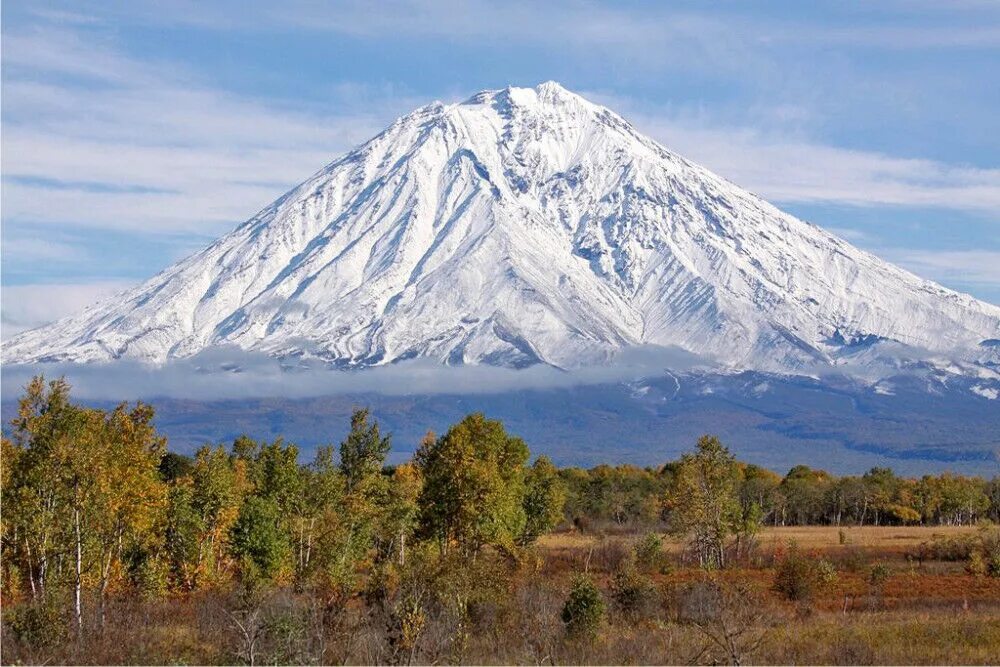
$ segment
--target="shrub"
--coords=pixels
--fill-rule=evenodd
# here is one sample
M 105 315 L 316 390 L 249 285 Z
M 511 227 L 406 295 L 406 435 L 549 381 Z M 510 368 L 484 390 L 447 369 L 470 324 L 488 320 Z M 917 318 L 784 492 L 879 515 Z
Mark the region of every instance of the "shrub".
M 980 551 L 973 551 L 970 555 L 965 568 L 968 574 L 979 577 L 985 576 L 988 572 L 987 562 Z
M 930 540 L 920 543 L 913 555 L 919 562 L 931 560 L 954 562 L 966 561 L 977 546 L 975 536 L 966 535 L 953 537 L 935 537 Z
M 868 558 L 863 550 L 855 547 L 847 546 L 841 559 L 844 569 L 850 572 L 858 573 L 864 571 L 868 565 Z
M 643 571 L 650 572 L 661 571 L 664 567 L 666 563 L 663 551 L 663 540 L 661 536 L 650 532 L 642 536 L 635 546 L 634 550 L 636 563 Z
M 702 664 L 741 664 L 759 648 L 768 633 L 773 621 L 758 590 L 747 582 L 708 581 L 693 582 L 679 589 L 677 597 L 677 619 L 678 623 L 694 625 L 707 641 L 701 658 Z
M 610 573 L 616 571 L 633 558 L 633 554 L 620 539 L 608 539 L 600 542 L 592 548 L 587 557 L 587 566 L 597 571 Z
M 618 611 L 624 615 L 634 619 L 641 618 L 649 614 L 656 601 L 656 590 L 651 581 L 640 573 L 634 566 L 626 565 L 614 574 L 611 583 L 611 597 Z
M 804 601 L 811 598 L 815 587 L 819 579 L 819 572 L 815 562 L 801 553 L 796 546 L 792 545 L 787 555 L 778 563 L 773 588 L 791 601 Z
M 993 553 L 987 561 L 986 573 L 990 576 L 996 578 L 1000 577 L 1000 553 Z
M 838 637 L 829 644 L 827 660 L 832 664 L 851 665 L 870 665 L 877 664 L 876 652 L 873 646 L 862 637 L 851 634 L 846 634 Z
M 576 638 L 594 638 L 604 617 L 605 607 L 600 591 L 590 578 L 580 576 L 576 579 L 562 610 L 561 618 L 569 635 Z
M 387 638 L 394 655 L 404 657 L 408 665 L 412 661 L 417 649 L 419 640 L 424 631 L 428 621 L 426 612 L 421 605 L 421 600 L 417 596 L 410 594 L 401 599 L 391 611 L 388 619 Z
M 66 633 L 67 627 L 66 619 L 57 607 L 51 603 L 36 603 L 19 605 L 9 609 L 4 609 L 4 621 L 17 640 L 21 643 L 32 648 L 42 648 L 54 645 L 60 641 Z
M 831 585 L 836 582 L 838 575 L 836 568 L 829 560 L 823 559 L 816 563 L 817 576 L 820 583 L 824 585 Z
M 875 588 L 881 588 L 891 575 L 891 569 L 885 564 L 877 561 L 871 568 L 868 579 L 870 585 Z
M 992 577 L 1000 577 L 1000 531 L 991 531 L 982 534 L 981 538 L 982 552 L 982 557 L 985 562 L 985 573 Z
M 261 656 L 264 662 L 272 664 L 302 664 L 308 656 L 305 650 L 308 644 L 309 618 L 306 610 L 302 608 L 291 599 L 281 599 L 268 605 L 263 623 L 263 649 Z
M 166 563 L 161 559 L 144 554 L 142 556 L 134 558 L 130 565 L 129 576 L 132 585 L 135 591 L 142 599 L 151 600 L 165 595 L 168 588 L 169 574 L 169 569 Z

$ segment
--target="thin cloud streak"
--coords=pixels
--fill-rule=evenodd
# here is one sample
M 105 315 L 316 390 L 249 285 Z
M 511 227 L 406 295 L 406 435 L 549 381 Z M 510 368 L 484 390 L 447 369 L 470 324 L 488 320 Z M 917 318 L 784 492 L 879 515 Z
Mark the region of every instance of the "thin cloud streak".
M 0 289 L 2 293 L 2 316 L 0 316 L 0 339 L 5 340 L 23 331 L 41 326 L 68 316 L 77 314 L 85 308 L 126 289 L 130 284 L 122 281 L 98 281 L 89 283 L 73 283 L 18 285 L 3 285 Z
M 1000 252 L 971 250 L 955 251 L 935 251 L 888 249 L 885 254 L 898 264 L 919 275 L 941 282 L 959 281 L 966 283 L 976 283 L 1000 288 Z
M 5 37 L 4 126 L 4 221 L 20 224 L 74 224 L 99 228 L 156 232 L 220 233 L 242 221 L 331 160 L 381 129 L 408 99 L 368 101 L 368 107 L 342 105 L 338 113 L 323 115 L 271 106 L 213 89 L 183 74 L 138 62 L 104 47 L 93 46 L 66 29 Z M 75 189 L 51 184 L 79 182 L 82 173 L 96 187 Z M 83 81 L 97 82 L 101 85 L 77 85 Z
M 666 114 L 626 112 L 626 116 L 639 128 L 672 150 L 709 168 L 737 184 L 775 202 L 822 202 L 861 205 L 896 205 L 940 207 L 945 209 L 993 212 L 1000 209 L 1000 169 L 984 169 L 946 164 L 930 160 L 898 158 L 873 152 L 859 151 L 769 135 L 747 128 L 716 127 L 670 118 Z

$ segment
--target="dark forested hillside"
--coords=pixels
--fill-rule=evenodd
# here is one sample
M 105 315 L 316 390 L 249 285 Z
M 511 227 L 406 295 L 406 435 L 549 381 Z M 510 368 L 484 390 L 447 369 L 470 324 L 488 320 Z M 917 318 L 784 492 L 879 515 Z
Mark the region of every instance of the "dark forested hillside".
M 636 382 L 488 394 L 395 396 L 364 394 L 295 399 L 276 398 L 209 401 L 151 398 L 159 431 L 169 437 L 171 450 L 190 454 L 203 444 L 229 441 L 244 432 L 267 438 L 282 436 L 297 443 L 306 458 L 318 447 L 344 437 L 353 407 L 365 405 L 395 437 L 390 461 L 400 462 L 411 456 L 427 428 L 440 431 L 470 412 L 481 411 L 499 419 L 531 443 L 533 452 L 547 455 L 561 465 L 595 466 L 601 463 L 655 465 L 680 455 L 701 433 L 717 433 L 739 457 L 780 472 L 797 462 L 840 474 L 859 473 L 876 466 L 891 467 L 901 473 L 915 475 L 950 470 L 966 474 L 1000 475 L 1000 409 L 995 401 L 972 393 L 957 378 L 952 385 L 928 387 L 925 380 L 904 377 L 893 381 L 891 395 L 853 384 L 746 373 L 733 376 L 665 376 Z M 3 421 L 8 422 L 17 406 L 12 395 L 3 404 Z

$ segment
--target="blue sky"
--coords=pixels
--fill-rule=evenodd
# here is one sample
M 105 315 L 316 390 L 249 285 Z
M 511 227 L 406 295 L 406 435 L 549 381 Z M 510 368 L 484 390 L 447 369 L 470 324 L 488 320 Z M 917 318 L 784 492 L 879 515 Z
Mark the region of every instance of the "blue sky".
M 965 1 L 703 3 L 489 2 L 50 2 L 6 0 L 2 6 L 2 319 L 4 336 L 53 319 L 153 274 L 232 228 L 327 162 L 413 108 L 430 100 L 456 101 L 482 89 L 556 81 L 615 110 L 667 146 L 795 213 L 925 277 L 1000 304 L 1000 3 Z

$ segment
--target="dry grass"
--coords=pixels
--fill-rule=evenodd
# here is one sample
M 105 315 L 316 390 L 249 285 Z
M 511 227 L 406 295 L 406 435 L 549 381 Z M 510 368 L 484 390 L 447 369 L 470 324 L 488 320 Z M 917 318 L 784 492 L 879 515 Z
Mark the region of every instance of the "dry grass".
M 825 614 L 781 625 L 774 631 L 754 660 L 761 663 L 792 664 L 995 664 L 1000 656 L 1000 614 L 985 615 L 966 612 L 955 614 L 898 612 L 880 612 L 845 615 Z
M 759 537 L 761 547 L 768 549 L 794 541 L 803 549 L 814 550 L 840 547 L 840 533 L 843 532 L 848 544 L 860 547 L 899 552 L 915 547 L 922 542 L 938 537 L 952 537 L 977 533 L 978 528 L 971 526 L 814 526 L 763 527 Z M 586 548 L 602 539 L 600 536 L 572 531 L 550 533 L 540 538 L 538 545 L 541 550 L 553 550 L 579 548 Z M 682 549 L 682 542 L 668 537 L 665 541 L 665 547 L 668 552 L 677 553 Z
M 821 550 L 840 547 L 840 535 L 842 531 L 848 545 L 891 551 L 902 551 L 916 546 L 925 541 L 938 537 L 950 537 L 973 534 L 978 530 L 971 526 L 840 526 L 795 526 L 793 527 L 770 527 L 763 530 L 760 539 L 761 546 L 767 548 L 779 544 L 794 541 L 802 548 Z
M 745 664 L 995 664 L 1000 656 L 1000 579 L 967 575 L 959 562 L 907 560 L 905 554 L 937 536 L 954 537 L 976 531 L 969 528 L 872 527 L 844 529 L 848 542 L 842 545 L 837 527 L 767 528 L 761 536 L 761 558 L 709 575 L 677 558 L 683 547 L 677 539 L 664 541 L 672 566 L 648 573 L 657 598 L 638 615 L 629 616 L 611 604 L 596 641 L 584 643 L 568 639 L 559 617 L 574 575 L 586 567 L 609 601 L 614 574 L 640 535 L 599 537 L 572 532 L 543 536 L 531 559 L 510 570 L 499 570 L 497 591 L 458 614 L 448 608 L 428 607 L 413 660 L 417 663 L 534 664 L 710 664 L 727 658 L 708 649 L 706 637 L 677 613 L 685 592 L 708 578 L 725 586 L 745 585 L 756 592 L 752 622 L 765 640 L 741 657 Z M 239 637 L 225 609 L 234 601 L 218 591 L 145 603 L 124 598 L 112 610 L 108 629 L 89 634 L 81 644 L 72 640 L 35 651 L 5 636 L 1 663 L 188 664 L 232 663 L 241 661 Z M 383 663 L 399 659 L 391 644 L 392 606 L 368 605 L 361 596 L 346 606 L 337 621 L 312 622 L 310 598 L 283 590 L 267 605 L 277 633 L 262 644 L 259 663 Z M 807 555 L 836 563 L 836 580 L 820 586 L 807 602 L 789 602 L 774 590 L 773 552 L 794 540 Z M 868 580 L 874 562 L 888 563 L 892 575 L 875 591 Z

